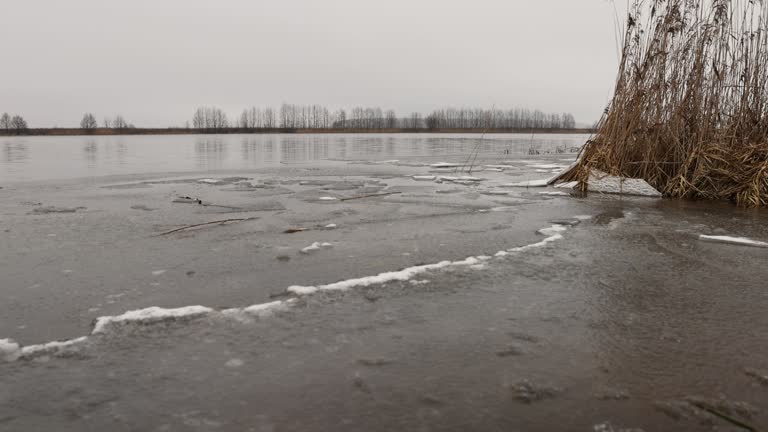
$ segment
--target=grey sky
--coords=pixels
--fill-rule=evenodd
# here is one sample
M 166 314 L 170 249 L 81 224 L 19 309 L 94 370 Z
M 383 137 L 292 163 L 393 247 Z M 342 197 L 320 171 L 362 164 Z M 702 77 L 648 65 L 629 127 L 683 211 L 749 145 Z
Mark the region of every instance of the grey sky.
M 402 115 L 412 111 L 426 112 L 438 106 L 526 107 L 572 112 L 579 122 L 591 122 L 598 117 L 610 97 L 617 61 L 613 4 L 603 0 L 250 0 L 2 0 L 0 18 L 0 42 L 3 46 L 0 64 L 0 110 L 25 114 L 32 127 L 77 126 L 84 111 L 94 112 L 98 119 L 120 113 L 138 126 L 184 125 L 198 105 L 218 105 L 234 116 L 247 106 L 317 103 L 333 108 L 369 105 L 392 108 Z

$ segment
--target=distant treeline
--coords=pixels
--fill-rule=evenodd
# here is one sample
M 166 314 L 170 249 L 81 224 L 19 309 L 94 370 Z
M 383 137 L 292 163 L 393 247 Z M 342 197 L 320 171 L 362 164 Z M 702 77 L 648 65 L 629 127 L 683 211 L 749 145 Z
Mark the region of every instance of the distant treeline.
M 137 128 L 121 115 L 104 118 L 100 125 L 94 114 L 86 112 L 81 119 L 79 128 L 30 129 L 25 119 L 18 115 L 3 114 L 0 118 L 0 135 L 20 134 L 49 135 L 95 134 L 102 135 L 120 134 L 179 133 L 244 133 L 265 132 L 278 133 L 335 132 L 413 132 L 430 131 L 439 132 L 486 131 L 507 132 L 530 131 L 575 131 L 576 123 L 572 114 L 546 113 L 538 110 L 514 109 L 447 108 L 436 110 L 425 116 L 417 112 L 401 118 L 394 110 L 384 110 L 378 107 L 355 107 L 348 111 L 341 109 L 332 111 L 322 105 L 303 105 L 283 104 L 279 109 L 253 107 L 244 110 L 233 122 L 222 109 L 215 107 L 201 107 L 195 111 L 191 121 L 182 127 L 170 128 Z
M 568 113 L 545 113 L 539 110 L 517 109 L 504 110 L 496 109 L 448 108 L 436 110 L 425 116 L 415 111 L 406 117 L 399 117 L 394 110 L 384 110 L 378 107 L 355 107 L 348 112 L 343 109 L 332 111 L 322 105 L 300 105 L 284 104 L 278 109 L 253 107 L 244 110 L 234 122 L 230 122 L 225 112 L 217 107 L 201 107 L 195 111 L 192 121 L 192 128 L 205 130 L 234 128 L 247 129 L 362 129 L 366 130 L 387 129 L 574 129 L 576 125 L 574 116 Z
M 474 133 L 478 134 L 485 133 L 556 134 L 592 134 L 593 129 L 584 128 L 570 129 L 436 129 L 419 128 L 415 129 L 406 128 L 382 129 L 343 129 L 339 128 L 319 129 L 277 128 L 261 128 L 253 129 L 233 127 L 221 129 L 196 129 L 183 127 L 167 128 L 130 128 L 120 129 L 99 127 L 95 129 L 69 128 L 30 128 L 18 133 L 11 131 L 7 133 L 0 129 L 0 136 L 18 135 L 37 136 L 105 136 L 134 135 L 185 135 L 208 134 L 363 134 L 430 133 Z

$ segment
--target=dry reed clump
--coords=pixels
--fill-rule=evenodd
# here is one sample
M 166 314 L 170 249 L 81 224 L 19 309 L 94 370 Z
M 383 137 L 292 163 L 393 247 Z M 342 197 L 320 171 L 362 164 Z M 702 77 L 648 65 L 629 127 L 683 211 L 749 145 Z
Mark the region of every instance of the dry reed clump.
M 591 170 L 597 169 L 613 175 L 645 179 L 666 196 L 686 198 L 727 199 L 744 206 L 768 206 L 768 7 L 760 0 L 636 0 L 630 9 L 614 97 L 599 123 L 597 132 L 584 148 L 578 165 L 565 176 L 569 180 L 580 180 L 584 189 Z

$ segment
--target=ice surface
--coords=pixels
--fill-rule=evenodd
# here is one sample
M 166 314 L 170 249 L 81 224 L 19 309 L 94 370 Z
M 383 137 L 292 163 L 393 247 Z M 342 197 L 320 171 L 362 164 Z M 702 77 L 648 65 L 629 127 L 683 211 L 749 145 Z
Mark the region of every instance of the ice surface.
M 537 169 L 545 169 L 549 170 L 556 169 L 564 169 L 568 167 L 567 165 L 553 164 L 532 164 L 534 165 L 529 165 L 529 167 Z
M 432 181 L 436 180 L 436 176 L 412 176 L 413 179 L 417 181 Z
M 248 323 L 255 317 L 261 318 L 271 316 L 275 311 L 285 310 L 295 305 L 299 300 L 294 298 L 283 301 L 277 301 L 240 308 L 220 310 L 202 306 L 190 306 L 173 309 L 154 307 L 132 311 L 116 316 L 102 316 L 96 320 L 91 335 L 105 335 L 112 326 L 131 323 L 146 324 L 160 323 L 184 319 L 188 320 L 213 316 L 220 316 Z M 443 261 L 438 263 L 416 266 L 397 271 L 387 272 L 376 275 L 346 280 L 320 286 L 291 286 L 286 291 L 298 295 L 308 295 L 323 291 L 341 291 L 353 288 L 382 284 L 395 281 L 406 281 L 415 286 L 429 283 L 429 280 L 420 280 L 415 277 L 428 272 L 454 267 L 464 267 L 477 270 L 485 269 L 492 256 L 481 255 L 457 261 Z M 39 356 L 55 355 L 63 351 L 89 341 L 89 335 L 78 338 L 66 341 L 57 341 L 24 347 L 9 339 L 0 339 L 0 359 L 7 361 L 15 361 L 19 359 L 29 359 Z M 568 230 L 566 226 L 555 224 L 548 228 L 541 229 L 537 233 L 548 237 L 538 242 L 498 252 L 493 256 L 500 258 L 542 247 L 563 238 L 562 233 Z M 318 248 L 333 246 L 329 243 L 316 242 L 312 245 Z M 768 245 L 760 242 L 749 241 L 757 244 Z
M 137 323 L 158 322 L 183 318 L 193 318 L 202 316 L 213 312 L 213 309 L 201 306 L 190 306 L 174 309 L 167 309 L 156 307 L 152 307 L 140 310 L 130 311 L 118 316 L 109 316 L 101 317 L 96 320 L 92 334 L 97 334 L 104 333 L 111 324 Z
M 464 166 L 461 164 L 444 162 L 440 162 L 440 163 L 431 164 L 430 167 L 435 168 L 456 168 Z
M 705 241 L 722 243 L 738 245 L 755 247 L 768 248 L 768 243 L 754 240 L 748 238 L 740 237 L 722 236 L 718 236 L 700 235 L 700 240 Z
M 565 192 L 555 191 L 551 192 L 539 192 L 540 195 L 547 196 L 570 196 L 570 194 Z
M 410 267 L 402 270 L 382 273 L 377 275 L 346 280 L 330 284 L 315 286 L 292 286 L 287 289 L 288 292 L 299 295 L 310 295 L 322 291 L 345 291 L 357 287 L 364 287 L 398 281 L 408 281 L 423 273 L 453 267 L 468 267 L 477 269 L 484 268 L 484 263 L 493 257 L 487 256 L 477 256 L 458 261 L 444 261 L 437 263 Z M 528 245 L 511 249 L 497 253 L 496 257 L 506 256 L 510 253 L 527 251 L 534 248 L 541 247 L 563 238 L 562 232 L 567 231 L 567 227 L 560 225 L 554 225 L 548 228 L 542 229 L 537 233 L 550 236 L 541 241 Z
M 504 187 L 547 187 L 549 180 L 547 179 L 539 179 L 537 180 L 532 180 L 514 183 L 504 184 L 500 186 Z

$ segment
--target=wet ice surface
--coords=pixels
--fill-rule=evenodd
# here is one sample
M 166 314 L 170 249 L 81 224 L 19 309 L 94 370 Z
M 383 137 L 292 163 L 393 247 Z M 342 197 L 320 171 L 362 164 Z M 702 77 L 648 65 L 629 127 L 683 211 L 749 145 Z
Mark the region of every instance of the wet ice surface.
M 768 239 L 764 213 L 711 204 L 669 202 L 642 198 L 547 196 L 542 188 L 503 188 L 504 184 L 545 178 L 532 165 L 567 164 L 561 155 L 511 160 L 492 171 L 442 173 L 427 181 L 432 163 L 461 163 L 461 158 L 402 158 L 396 162 L 317 163 L 238 173 L 188 173 L 179 176 L 110 178 L 84 182 L 14 184 L 1 190 L 0 263 L 0 339 L 0 367 L 0 430 L 296 431 L 303 430 L 738 430 L 702 407 L 708 407 L 761 429 L 767 426 L 768 368 L 764 329 L 768 328 L 765 249 L 699 241 L 699 235 Z M 246 221 L 203 226 L 164 236 L 157 235 L 181 227 L 234 218 Z M 33 207 L 84 208 L 73 213 L 31 214 Z M 203 202 L 173 203 L 180 195 Z M 498 157 L 477 164 L 500 166 Z

